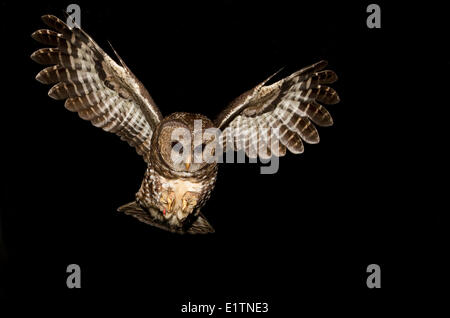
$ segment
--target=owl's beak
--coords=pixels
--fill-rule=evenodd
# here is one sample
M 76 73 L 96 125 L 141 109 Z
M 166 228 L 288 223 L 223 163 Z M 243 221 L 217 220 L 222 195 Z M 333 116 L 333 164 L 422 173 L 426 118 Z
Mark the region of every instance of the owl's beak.
M 191 157 L 189 157 L 187 161 L 185 163 L 186 170 L 190 170 L 189 169 L 191 165 Z

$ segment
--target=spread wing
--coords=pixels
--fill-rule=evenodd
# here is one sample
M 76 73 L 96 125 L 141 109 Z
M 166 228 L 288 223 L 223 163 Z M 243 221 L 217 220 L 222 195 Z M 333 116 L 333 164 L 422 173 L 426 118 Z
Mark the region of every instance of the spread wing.
M 39 42 L 53 47 L 39 49 L 31 55 L 32 59 L 40 64 L 52 65 L 39 72 L 35 78 L 40 82 L 46 84 L 55 84 L 47 94 L 54 99 L 65 99 L 65 106 L 68 110 L 76 112 L 82 119 L 89 120 L 95 126 L 116 134 L 133 146 L 140 155 L 144 155 L 149 151 L 152 132 L 162 117 L 161 113 L 145 88 L 127 67 L 120 58 L 121 66 L 108 56 L 84 31 L 77 27 L 69 28 L 66 24 L 56 17 L 51 15 L 44 15 L 41 20 L 53 30 L 44 29 L 33 32 L 32 37 Z
M 335 90 L 325 85 L 337 81 L 337 76 L 332 70 L 323 70 L 327 65 L 325 60 L 304 68 L 271 85 L 264 86 L 271 77 L 237 98 L 218 116 L 215 123 L 222 131 L 220 142 L 225 149 L 244 150 L 248 157 L 268 159 L 271 155 L 284 156 L 287 148 L 293 153 L 302 153 L 304 149 L 303 142 L 312 143 L 319 143 L 319 136 L 314 124 L 321 126 L 331 126 L 333 122 L 330 113 L 320 104 L 334 104 L 339 102 L 339 97 Z

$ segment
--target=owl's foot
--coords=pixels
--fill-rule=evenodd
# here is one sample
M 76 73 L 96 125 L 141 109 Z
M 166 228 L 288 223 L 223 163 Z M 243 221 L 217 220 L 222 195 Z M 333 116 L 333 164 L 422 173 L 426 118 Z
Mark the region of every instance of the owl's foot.
M 174 191 L 168 190 L 163 192 L 162 193 L 160 199 L 160 203 L 162 203 L 165 209 L 164 210 L 164 211 L 167 210 L 167 212 L 172 212 L 173 206 L 174 208 L 175 199 L 175 195 Z
M 199 197 L 199 193 L 188 191 L 183 195 L 182 202 L 182 211 L 185 213 L 189 211 L 192 211 L 196 206 L 198 202 Z

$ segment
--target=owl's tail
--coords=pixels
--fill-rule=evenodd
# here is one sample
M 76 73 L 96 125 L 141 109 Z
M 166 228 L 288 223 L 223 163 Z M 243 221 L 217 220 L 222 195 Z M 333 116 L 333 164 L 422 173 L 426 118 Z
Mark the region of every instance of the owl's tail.
M 163 223 L 159 220 L 153 218 L 150 213 L 141 208 L 141 207 L 137 202 L 133 201 L 118 208 L 118 211 L 132 216 L 145 223 L 159 228 L 168 231 L 175 233 L 182 234 L 188 233 L 189 234 L 207 234 L 216 232 L 214 229 L 203 215 L 201 212 L 195 218 L 184 227 L 180 228 L 176 228 L 172 227 L 165 223 Z

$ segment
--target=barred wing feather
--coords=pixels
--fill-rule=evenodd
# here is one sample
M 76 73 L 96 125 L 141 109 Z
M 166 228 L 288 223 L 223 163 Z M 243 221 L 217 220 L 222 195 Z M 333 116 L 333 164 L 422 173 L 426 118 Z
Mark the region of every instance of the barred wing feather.
M 327 65 L 327 61 L 321 61 L 310 66 L 306 67 L 271 85 L 264 86 L 271 77 L 235 99 L 218 117 L 214 123 L 223 131 L 220 142 L 224 149 L 244 150 L 247 156 L 251 158 L 259 157 L 265 159 L 269 158 L 273 155 L 282 157 L 286 152 L 286 148 L 293 153 L 300 153 L 304 151 L 303 141 L 309 143 L 319 143 L 319 135 L 314 124 L 321 126 L 331 126 L 333 122 L 331 115 L 322 104 L 335 104 L 339 102 L 339 97 L 335 90 L 323 84 L 329 84 L 337 81 L 337 76 L 332 70 L 323 70 Z
M 37 74 L 36 79 L 40 82 L 46 84 L 54 84 L 47 95 L 55 99 L 65 99 L 65 107 L 69 110 L 77 113 L 83 119 L 88 120 L 95 126 L 118 135 L 146 159 L 146 154 L 150 149 L 150 143 L 153 130 L 162 118 L 160 111 L 145 88 L 123 62 L 120 58 L 121 66 L 112 59 L 81 29 L 77 27 L 70 28 L 57 17 L 45 14 L 42 18 L 43 22 L 54 30 L 42 29 L 31 34 L 34 39 L 43 44 L 52 46 L 52 48 L 42 48 L 33 53 L 31 57 L 34 61 L 40 64 L 50 65 Z

